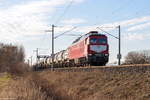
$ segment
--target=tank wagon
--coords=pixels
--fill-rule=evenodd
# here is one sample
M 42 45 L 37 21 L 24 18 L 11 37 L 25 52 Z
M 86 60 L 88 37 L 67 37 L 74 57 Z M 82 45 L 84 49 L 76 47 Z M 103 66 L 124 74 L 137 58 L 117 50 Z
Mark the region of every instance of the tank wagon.
M 73 42 L 66 50 L 63 50 L 54 54 L 54 67 L 67 67 L 80 66 L 93 65 L 97 66 L 106 65 L 109 59 L 109 48 L 107 36 L 103 34 L 100 34 L 96 31 L 92 31 L 78 38 L 74 41 Z M 52 64 L 52 58 L 51 56 L 45 60 L 42 64 L 43 64 L 50 67 Z

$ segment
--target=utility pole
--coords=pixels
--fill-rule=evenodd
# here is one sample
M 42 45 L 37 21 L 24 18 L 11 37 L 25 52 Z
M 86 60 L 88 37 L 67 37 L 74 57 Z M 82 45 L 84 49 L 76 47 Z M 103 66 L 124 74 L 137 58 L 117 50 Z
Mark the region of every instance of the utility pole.
M 39 49 L 37 47 L 36 52 L 36 61 L 38 65 L 39 61 L 38 63 L 39 60 L 39 56 L 38 53 Z
M 52 25 L 52 64 L 51 69 L 53 72 L 54 64 L 54 27 L 56 26 Z
M 34 49 L 33 52 L 36 52 L 36 62 L 37 66 L 35 66 L 35 71 L 37 68 L 38 66 L 39 68 L 39 53 L 38 55 L 39 50 L 38 47 L 35 51 Z
M 119 24 L 118 28 L 119 34 L 119 40 L 118 38 L 119 42 L 118 40 L 119 43 L 118 48 L 119 50 L 117 58 L 118 58 L 118 65 L 122 64 L 121 63 L 121 29 Z
M 32 55 L 30 58 L 31 60 L 29 61 L 31 61 L 30 65 L 32 66 Z
M 115 28 L 118 28 L 118 37 L 115 36 L 106 31 L 105 31 L 99 27 L 97 27 L 97 28 L 111 36 L 117 39 L 118 39 L 118 52 L 117 57 L 118 61 L 118 65 L 121 65 L 121 57 L 122 59 L 121 50 L 121 29 L 120 25 L 117 27 Z M 101 27 L 104 28 L 110 28 L 108 27 Z M 112 27 L 111 26 L 111 28 L 112 28 Z
M 52 60 L 52 64 L 51 69 L 53 72 L 54 64 L 54 40 L 62 35 L 64 35 L 64 34 L 69 32 L 75 29 L 77 27 L 74 27 L 70 30 L 63 33 L 57 36 L 54 36 L 54 31 L 55 33 L 54 28 L 58 26 L 52 25 L 52 30 L 46 30 L 46 32 L 52 32 L 52 55 L 51 53 Z
M 29 59 L 27 60 L 29 67 L 30 65 L 30 60 Z
M 52 25 L 52 29 L 50 30 L 46 30 L 46 32 L 52 32 L 52 55 L 51 53 L 52 60 L 52 64 L 51 69 L 53 72 L 54 64 L 54 41 L 55 37 L 54 36 L 54 28 L 57 26 Z

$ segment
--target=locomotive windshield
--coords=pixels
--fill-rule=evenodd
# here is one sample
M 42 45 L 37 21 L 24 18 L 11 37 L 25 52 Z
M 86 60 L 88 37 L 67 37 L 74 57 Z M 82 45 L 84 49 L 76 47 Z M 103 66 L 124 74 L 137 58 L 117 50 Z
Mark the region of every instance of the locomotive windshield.
M 105 38 L 91 38 L 90 41 L 91 44 L 107 44 L 107 39 Z
M 97 43 L 97 38 L 91 38 L 90 41 L 90 43 L 95 44 L 93 43 Z
M 100 38 L 98 41 L 98 43 L 102 44 L 106 44 L 107 43 L 107 39 L 105 38 Z

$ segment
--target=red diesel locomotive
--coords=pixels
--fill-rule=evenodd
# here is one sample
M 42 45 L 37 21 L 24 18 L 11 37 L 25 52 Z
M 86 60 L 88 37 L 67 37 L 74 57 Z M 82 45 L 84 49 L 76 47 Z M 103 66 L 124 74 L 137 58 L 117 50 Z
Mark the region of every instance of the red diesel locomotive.
M 54 55 L 54 67 L 72 67 L 77 66 L 94 65 L 98 66 L 102 65 L 106 65 L 109 59 L 109 47 L 108 43 L 107 36 L 103 34 L 100 34 L 96 31 L 92 31 L 78 38 L 65 50 L 63 50 L 59 52 Z M 52 64 L 52 57 L 50 57 L 45 59 L 45 62 L 41 62 L 42 65 L 40 66 L 45 66 L 50 67 Z
M 109 49 L 107 37 L 106 35 L 100 34 L 96 31 L 91 31 L 93 32 L 90 32 L 83 36 L 75 40 L 72 45 L 68 48 L 68 54 L 69 62 L 71 62 L 71 64 L 80 65 L 81 63 L 81 65 L 85 64 L 96 65 L 104 65 L 108 62 L 109 56 Z

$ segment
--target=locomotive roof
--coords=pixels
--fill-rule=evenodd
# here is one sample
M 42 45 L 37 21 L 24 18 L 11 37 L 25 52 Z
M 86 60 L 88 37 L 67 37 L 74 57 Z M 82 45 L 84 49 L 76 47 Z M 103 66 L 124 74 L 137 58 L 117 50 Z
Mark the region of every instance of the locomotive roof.
M 97 32 L 93 33 L 92 31 L 92 33 L 88 33 L 80 37 L 78 37 L 75 41 L 74 40 L 72 44 L 74 44 L 81 40 L 82 40 L 90 36 L 106 36 L 103 34 L 101 34 Z

